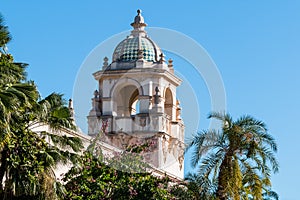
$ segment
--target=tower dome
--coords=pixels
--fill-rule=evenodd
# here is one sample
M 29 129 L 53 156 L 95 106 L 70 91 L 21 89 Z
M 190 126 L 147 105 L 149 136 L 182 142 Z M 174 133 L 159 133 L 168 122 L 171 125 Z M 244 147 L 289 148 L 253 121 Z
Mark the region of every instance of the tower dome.
M 141 58 L 146 61 L 151 62 L 158 62 L 159 60 L 159 56 L 162 52 L 158 46 L 150 39 L 146 36 L 136 36 L 130 35 L 130 36 L 118 44 L 114 51 L 113 57 L 113 61 L 121 62 L 136 61 L 140 58 Z
M 118 44 L 114 51 L 113 56 L 113 62 L 123 62 L 121 63 L 128 62 L 132 62 L 136 61 L 140 59 L 147 62 L 152 62 L 154 63 L 159 61 L 160 60 L 160 56 L 162 53 L 161 49 L 155 43 L 155 42 L 150 39 L 144 29 L 147 25 L 148 24 L 144 23 L 144 19 L 142 15 L 140 10 L 137 10 L 138 15 L 134 18 L 134 22 L 130 24 L 134 28 L 129 36 Z

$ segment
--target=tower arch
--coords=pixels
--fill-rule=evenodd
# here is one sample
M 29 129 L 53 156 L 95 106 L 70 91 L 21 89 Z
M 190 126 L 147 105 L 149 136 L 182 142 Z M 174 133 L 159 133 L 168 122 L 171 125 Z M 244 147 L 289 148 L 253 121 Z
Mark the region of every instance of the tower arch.
M 171 89 L 168 87 L 167 87 L 164 92 L 164 100 L 165 98 L 164 105 L 164 111 L 171 120 L 173 120 L 173 115 L 174 99 Z
M 112 111 L 113 115 L 123 117 L 125 116 L 128 117 L 136 113 L 136 104 L 134 104 L 136 100 L 138 100 L 140 95 L 143 95 L 143 88 L 141 84 L 136 80 L 131 78 L 126 77 L 126 78 L 119 79 L 113 86 L 110 91 L 110 94 L 112 106 Z
M 140 95 L 144 95 L 144 93 L 142 85 L 136 80 L 132 78 L 127 77 L 123 77 L 123 78 L 117 80 L 112 87 L 110 91 L 110 95 L 108 96 L 113 97 L 113 93 L 114 94 L 120 91 L 121 88 L 128 85 L 132 85 L 136 87 L 137 88 Z

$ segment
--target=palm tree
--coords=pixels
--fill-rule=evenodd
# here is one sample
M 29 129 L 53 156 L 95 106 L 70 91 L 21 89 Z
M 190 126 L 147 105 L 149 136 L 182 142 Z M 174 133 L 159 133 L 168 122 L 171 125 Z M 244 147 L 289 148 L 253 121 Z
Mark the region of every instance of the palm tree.
M 277 151 L 277 146 L 273 137 L 267 132 L 266 125 L 262 122 L 250 116 L 242 116 L 234 122 L 230 114 L 212 113 L 208 117 L 222 121 L 222 126 L 221 130 L 207 130 L 197 133 L 189 144 L 187 149 L 193 147 L 194 151 L 193 153 L 192 164 L 195 167 L 200 163 L 198 171 L 199 176 L 209 179 L 217 178 L 217 182 L 218 186 L 216 190 L 216 196 L 218 200 L 236 199 L 240 199 L 241 196 L 252 197 L 255 199 L 262 199 L 264 187 L 271 184 L 270 180 L 271 172 L 278 172 L 278 162 L 273 154 Z
M 60 94 L 53 93 L 39 102 L 39 94 L 34 83 L 26 80 L 25 64 L 21 63 L 16 63 L 11 55 L 7 53 L 5 47 L 11 38 L 7 28 L 3 23 L 2 17 L 0 15 L 0 196 L 6 199 L 15 198 L 19 196 L 26 196 L 27 199 L 31 198 L 54 199 L 56 191 L 60 184 L 56 182 L 55 174 L 53 170 L 57 163 L 75 162 L 77 157 L 76 152 L 79 152 L 83 146 L 80 138 L 51 134 L 63 129 L 75 129 L 69 109 L 65 106 L 65 102 Z M 32 132 L 32 126 L 39 123 L 46 124 L 50 126 L 52 133 L 43 132 L 39 133 Z M 47 137 L 51 142 L 47 144 L 46 139 Z

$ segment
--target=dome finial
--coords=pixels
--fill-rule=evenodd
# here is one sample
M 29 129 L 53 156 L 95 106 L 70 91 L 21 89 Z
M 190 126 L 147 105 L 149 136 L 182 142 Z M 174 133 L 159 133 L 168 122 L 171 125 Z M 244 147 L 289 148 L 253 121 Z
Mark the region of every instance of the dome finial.
M 144 19 L 142 15 L 141 14 L 142 11 L 139 8 L 137 11 L 137 15 L 135 16 L 134 21 L 135 22 L 131 23 L 131 26 L 133 26 L 135 30 L 143 31 L 145 26 L 147 26 L 147 25 L 144 21 Z

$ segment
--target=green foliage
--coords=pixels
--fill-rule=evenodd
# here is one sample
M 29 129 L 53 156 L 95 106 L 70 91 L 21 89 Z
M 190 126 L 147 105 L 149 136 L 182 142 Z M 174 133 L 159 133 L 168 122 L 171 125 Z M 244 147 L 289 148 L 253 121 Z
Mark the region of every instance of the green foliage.
M 44 167 L 46 154 L 44 150 L 47 149 L 48 145 L 43 139 L 39 137 L 34 133 L 27 130 L 23 130 L 16 133 L 17 134 L 13 134 L 8 143 L 4 147 L 1 152 L 1 169 L 0 167 L 1 180 L 5 180 L 3 187 L 2 185 L 3 190 L 1 194 L 4 196 L 4 199 L 8 199 L 13 196 L 30 195 L 36 195 L 40 189 L 38 183 L 40 179 L 40 175 L 44 172 L 45 168 Z
M 173 186 L 170 190 L 170 193 L 174 195 L 175 197 L 175 199 L 184 200 L 196 200 L 201 199 L 205 200 L 204 198 L 200 198 L 198 195 L 198 190 L 199 188 L 195 185 L 188 183 L 183 183 L 181 184 L 177 184 Z
M 9 34 L 8 27 L 4 25 L 4 21 L 2 16 L 0 12 L 0 47 L 3 48 L 11 39 L 10 32 Z
M 165 200 L 173 198 L 175 197 L 169 193 L 168 184 L 170 180 L 167 178 L 158 178 L 146 172 L 142 173 L 132 173 L 127 171 L 122 171 L 108 165 L 88 151 L 82 156 L 80 163 L 72 168 L 65 176 L 63 180 L 67 182 L 66 187 L 68 192 L 65 198 L 68 199 L 83 199 L 87 200 L 98 199 L 149 199 L 158 199 Z
M 204 176 L 199 176 L 198 174 L 194 174 L 190 173 L 185 178 L 187 182 L 186 185 L 188 189 L 193 195 L 197 200 L 211 200 L 216 199 L 215 194 L 215 193 L 217 186 L 217 182 L 216 178 L 210 179 Z
M 0 194 L 5 199 L 10 199 L 20 197 L 25 195 L 29 198 L 53 199 L 57 199 L 57 191 L 59 188 L 59 183 L 57 183 L 53 170 L 57 163 L 64 163 L 66 164 L 70 162 L 74 163 L 78 162 L 79 155 L 75 152 L 79 152 L 83 148 L 82 141 L 78 138 L 51 134 L 46 132 L 36 133 L 30 130 L 30 125 L 38 123 L 41 118 L 39 110 L 40 104 L 36 101 L 32 108 L 20 109 L 21 116 L 15 117 L 15 120 L 8 123 L 10 130 L 9 139 L 2 141 L 0 171 L 0 180 L 5 180 L 0 189 Z M 51 124 L 54 109 L 50 106 L 47 114 L 42 117 L 48 124 Z M 59 127 L 63 129 L 65 124 L 58 125 L 56 120 L 55 122 L 57 130 Z M 53 145 L 51 145 L 45 141 L 45 138 L 51 139 Z M 68 116 L 64 120 L 68 121 Z M 64 117 L 58 116 L 62 119 Z

